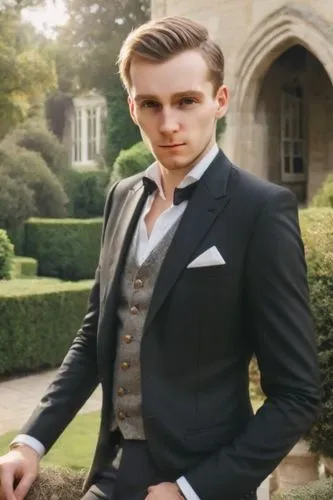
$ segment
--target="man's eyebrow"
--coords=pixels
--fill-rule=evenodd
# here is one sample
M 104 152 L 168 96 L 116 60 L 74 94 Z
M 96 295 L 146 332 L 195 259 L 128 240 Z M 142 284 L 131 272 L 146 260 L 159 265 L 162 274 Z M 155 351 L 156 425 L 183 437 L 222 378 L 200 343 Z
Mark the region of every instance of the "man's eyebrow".
M 179 92 L 176 93 L 172 95 L 172 99 L 177 98 L 192 96 L 199 96 L 203 95 L 201 91 L 190 89 L 192 90 L 187 90 Z M 134 97 L 135 102 L 139 102 L 145 100 L 154 100 L 158 101 L 159 97 L 155 95 L 151 94 L 139 94 Z

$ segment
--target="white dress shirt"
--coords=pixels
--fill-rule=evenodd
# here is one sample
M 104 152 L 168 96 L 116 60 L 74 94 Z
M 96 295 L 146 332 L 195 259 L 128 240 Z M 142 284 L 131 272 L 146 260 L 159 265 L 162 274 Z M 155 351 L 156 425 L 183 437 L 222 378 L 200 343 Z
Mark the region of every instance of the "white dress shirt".
M 165 200 L 165 196 L 162 184 L 160 169 L 156 161 L 145 171 L 144 175 L 155 181 L 157 185 L 157 191 L 148 196 L 134 235 L 136 248 L 136 254 L 137 262 L 139 266 L 143 263 L 151 252 L 161 240 L 174 223 L 182 216 L 189 202 L 186 200 L 177 205 L 172 205 L 165 210 L 157 219 L 152 229 L 150 236 L 148 236 L 145 220 L 146 216 L 150 210 L 155 196 L 160 196 Z M 185 187 L 199 180 L 205 172 L 218 153 L 218 146 L 216 143 L 196 165 L 195 165 L 177 187 L 181 188 Z M 45 448 L 42 443 L 31 436 L 23 434 L 20 434 L 13 440 L 11 444 L 20 442 L 31 447 L 42 457 L 45 452 Z M 187 500 L 200 500 L 200 499 L 185 478 L 181 477 L 176 482 Z

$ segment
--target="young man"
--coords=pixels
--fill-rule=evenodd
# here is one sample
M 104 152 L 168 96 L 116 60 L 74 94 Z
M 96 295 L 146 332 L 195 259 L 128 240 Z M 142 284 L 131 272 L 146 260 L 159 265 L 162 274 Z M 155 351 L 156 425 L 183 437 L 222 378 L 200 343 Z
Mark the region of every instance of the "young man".
M 122 48 L 119 59 L 120 73 L 127 90 L 131 116 L 140 129 L 144 141 L 157 160 L 146 172 L 121 181 L 111 188 L 106 204 L 100 259 L 87 314 L 55 380 L 7 454 L 1 460 L 0 473 L 3 495 L 7 500 L 22 499 L 37 474 L 40 455 L 50 448 L 98 384 L 102 383 L 103 399 L 100 433 L 93 464 L 87 479 L 84 500 L 106 498 L 116 500 L 174 500 L 178 499 L 229 500 L 255 499 L 257 487 L 308 429 L 314 419 L 318 403 L 318 371 L 313 329 L 309 310 L 306 272 L 295 198 L 288 190 L 259 179 L 233 165 L 218 148 L 215 141 L 216 122 L 227 112 L 228 91 L 223 82 L 224 61 L 220 48 L 212 42 L 203 26 L 184 18 L 171 17 L 147 23 L 129 35 Z M 253 417 L 248 390 L 248 364 L 254 352 L 257 357 L 262 375 L 262 383 L 267 399 L 260 411 Z M 19 482 L 13 494 L 13 477 Z

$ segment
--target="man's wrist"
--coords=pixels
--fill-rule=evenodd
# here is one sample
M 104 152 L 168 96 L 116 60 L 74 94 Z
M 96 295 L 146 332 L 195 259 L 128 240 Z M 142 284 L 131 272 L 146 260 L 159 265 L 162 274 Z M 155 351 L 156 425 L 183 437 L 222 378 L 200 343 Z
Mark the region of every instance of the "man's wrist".
M 40 441 L 29 435 L 23 434 L 19 434 L 11 441 L 10 446 L 11 447 L 18 444 L 21 445 L 25 445 L 32 449 L 36 452 L 40 459 L 42 458 L 45 453 L 45 447 Z
M 37 451 L 32 447 L 25 443 L 19 442 L 20 441 L 15 441 L 9 445 L 9 449 L 10 451 L 17 450 L 27 450 L 35 455 L 38 460 L 42 459 L 41 458 L 41 457 Z

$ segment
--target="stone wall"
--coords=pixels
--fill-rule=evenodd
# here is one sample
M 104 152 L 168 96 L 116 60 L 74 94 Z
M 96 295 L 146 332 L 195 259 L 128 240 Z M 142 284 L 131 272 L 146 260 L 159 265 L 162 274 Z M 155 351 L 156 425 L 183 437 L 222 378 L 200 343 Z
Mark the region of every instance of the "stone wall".
M 226 58 L 226 82 L 231 92 L 231 100 L 227 118 L 227 128 L 221 144 L 227 154 L 242 167 L 266 177 L 270 164 L 264 164 L 267 153 L 267 137 L 271 132 L 273 110 L 266 116 L 263 108 L 258 107 L 258 99 L 265 76 L 278 56 L 296 43 L 308 49 L 317 60 L 320 77 L 323 81 L 320 87 L 324 94 L 311 101 L 310 112 L 312 119 L 312 127 L 309 138 L 309 162 L 310 168 L 308 189 L 310 197 L 332 166 L 332 133 L 328 131 L 330 122 L 333 118 L 331 97 L 327 97 L 333 82 L 333 0 L 307 0 L 292 2 L 281 0 L 152 0 L 152 18 L 168 15 L 183 15 L 204 23 L 210 31 L 212 36 L 221 45 Z M 259 135 L 260 142 L 254 141 Z

